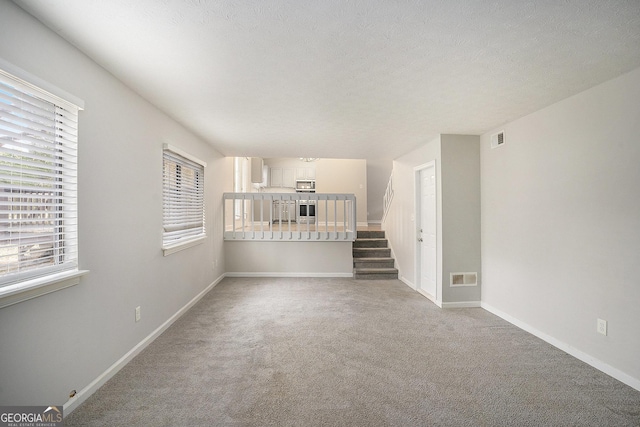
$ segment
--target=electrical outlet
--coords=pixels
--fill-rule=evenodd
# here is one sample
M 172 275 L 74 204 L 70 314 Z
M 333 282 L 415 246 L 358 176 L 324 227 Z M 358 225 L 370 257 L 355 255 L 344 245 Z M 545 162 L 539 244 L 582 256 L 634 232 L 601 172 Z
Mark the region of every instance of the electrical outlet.
M 607 334 L 607 321 L 602 319 L 597 319 L 597 332 L 601 334 L 606 336 Z
M 135 309 L 135 321 L 138 322 L 141 320 L 141 307 L 139 306 L 138 305 Z

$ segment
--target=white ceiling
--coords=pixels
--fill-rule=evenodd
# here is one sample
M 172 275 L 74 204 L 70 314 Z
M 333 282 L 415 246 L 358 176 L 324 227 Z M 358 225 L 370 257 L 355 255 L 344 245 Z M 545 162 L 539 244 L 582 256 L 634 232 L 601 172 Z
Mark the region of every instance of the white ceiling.
M 14 0 L 22 7 L 153 103 L 217 148 L 224 155 L 275 157 L 395 158 L 443 133 L 480 134 L 640 66 L 640 0 L 568 0 L 209 0 Z

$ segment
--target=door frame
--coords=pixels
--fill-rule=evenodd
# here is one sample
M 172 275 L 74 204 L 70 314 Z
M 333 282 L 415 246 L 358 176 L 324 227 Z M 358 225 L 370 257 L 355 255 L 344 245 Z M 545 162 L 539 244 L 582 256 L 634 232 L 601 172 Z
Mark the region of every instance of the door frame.
M 416 281 L 415 288 L 418 292 L 439 306 L 441 306 L 441 281 L 439 278 L 439 273 L 438 242 L 440 237 L 438 231 L 438 183 L 437 164 L 436 159 L 412 168 L 414 171 L 414 209 L 415 227 L 414 231 L 415 253 L 415 258 L 414 265 L 415 269 L 414 276 Z M 422 216 L 421 207 L 422 186 L 420 178 L 421 171 L 433 167 L 435 179 L 435 204 L 434 204 L 436 223 L 436 263 L 436 290 L 435 295 L 431 295 L 423 290 L 421 269 L 422 265 L 422 250 L 421 245 L 418 239 L 419 230 L 421 227 Z

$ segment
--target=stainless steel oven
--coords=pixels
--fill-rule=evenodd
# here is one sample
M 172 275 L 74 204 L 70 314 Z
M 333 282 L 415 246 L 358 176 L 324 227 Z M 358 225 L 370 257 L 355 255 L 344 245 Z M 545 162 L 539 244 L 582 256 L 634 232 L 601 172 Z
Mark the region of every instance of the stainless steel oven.
M 299 223 L 305 223 L 316 224 L 316 200 L 308 200 L 302 199 L 297 202 L 297 219 Z M 315 194 L 315 180 L 296 180 L 296 193 L 302 193 Z
M 316 200 L 298 200 L 298 223 L 306 223 L 315 224 L 316 220 Z

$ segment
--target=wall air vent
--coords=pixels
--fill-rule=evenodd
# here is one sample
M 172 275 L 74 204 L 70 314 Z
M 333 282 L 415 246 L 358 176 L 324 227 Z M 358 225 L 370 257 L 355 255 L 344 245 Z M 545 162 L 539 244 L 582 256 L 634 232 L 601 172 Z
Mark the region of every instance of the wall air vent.
M 504 131 L 501 131 L 491 136 L 491 148 L 495 148 L 504 144 L 505 141 L 504 136 Z
M 457 286 L 477 286 L 477 272 L 467 272 L 465 273 L 450 273 L 450 286 L 454 287 Z

